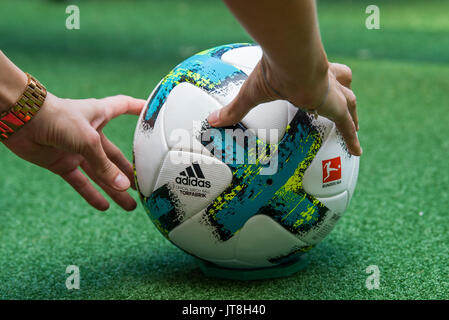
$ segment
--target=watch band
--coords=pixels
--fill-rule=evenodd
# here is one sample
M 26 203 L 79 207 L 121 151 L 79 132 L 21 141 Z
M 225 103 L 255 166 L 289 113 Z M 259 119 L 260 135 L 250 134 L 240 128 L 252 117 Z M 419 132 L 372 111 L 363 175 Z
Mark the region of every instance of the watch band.
M 0 141 L 4 141 L 10 136 L 17 131 L 35 116 L 42 106 L 45 100 L 47 94 L 47 90 L 41 83 L 28 73 L 27 72 L 28 82 L 24 92 L 15 105 L 7 111 L 0 114 Z

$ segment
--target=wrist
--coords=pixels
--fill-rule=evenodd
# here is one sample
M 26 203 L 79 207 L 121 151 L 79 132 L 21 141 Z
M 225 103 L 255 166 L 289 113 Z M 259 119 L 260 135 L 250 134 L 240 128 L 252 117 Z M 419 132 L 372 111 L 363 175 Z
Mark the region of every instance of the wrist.
M 8 86 L 4 86 L 1 94 L 0 95 L 0 113 L 7 111 L 17 102 L 23 93 L 27 85 L 27 75 L 22 72 L 15 79 L 11 79 L 11 81 Z
M 0 141 L 4 141 L 19 130 L 35 116 L 45 102 L 47 93 L 46 88 L 33 77 L 27 73 L 27 83 L 22 93 L 14 104 L 0 114 Z
M 0 51 L 0 64 L 2 67 L 2 76 L 0 76 L 0 113 L 7 111 L 17 102 L 23 93 L 27 85 L 28 81 L 27 75 L 16 66 Z

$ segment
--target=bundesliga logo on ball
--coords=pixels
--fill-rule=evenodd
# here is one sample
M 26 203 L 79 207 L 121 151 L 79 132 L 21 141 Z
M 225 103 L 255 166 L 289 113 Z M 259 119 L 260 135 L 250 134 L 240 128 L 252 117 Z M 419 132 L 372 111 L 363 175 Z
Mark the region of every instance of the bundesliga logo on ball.
M 341 167 L 341 161 L 340 157 L 330 159 L 322 161 L 323 175 L 323 187 L 328 187 L 337 184 L 341 183 L 341 174 L 342 176 Z

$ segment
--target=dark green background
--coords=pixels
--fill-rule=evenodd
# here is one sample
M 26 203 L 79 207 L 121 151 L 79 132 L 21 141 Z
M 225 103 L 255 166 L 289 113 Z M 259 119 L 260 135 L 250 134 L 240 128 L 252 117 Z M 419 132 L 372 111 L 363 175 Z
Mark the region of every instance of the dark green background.
M 448 212 L 449 86 L 449 3 L 442 1 L 335 1 L 318 1 L 322 37 L 330 60 L 348 64 L 353 70 L 360 120 L 360 139 L 364 150 L 357 189 L 350 207 L 333 232 L 309 254 L 310 264 L 307 269 L 289 278 L 245 283 L 205 278 L 196 267 L 194 260 L 173 246 L 159 234 L 140 206 L 133 213 L 126 213 L 114 204 L 108 212 L 100 213 L 91 208 L 60 178 L 24 162 L 0 145 L 0 298 L 39 298 L 170 299 L 448 299 L 448 252 L 449 234 Z M 200 50 L 227 43 L 251 41 L 221 1 L 78 1 L 81 12 L 81 29 L 69 31 L 65 27 L 65 7 L 71 2 L 2 0 L 0 7 L 0 48 L 20 67 L 36 76 L 56 95 L 73 98 L 100 97 L 121 93 L 146 98 L 162 76 L 183 59 Z M 110 124 L 104 131 L 130 158 L 136 117 L 124 116 Z M 66 266 L 79 265 L 81 273 L 81 289 L 70 291 L 65 288 Z M 367 4 L 376 4 L 380 7 L 381 30 L 367 30 L 365 26 Z M 367 290 L 365 268 L 376 264 L 381 271 L 380 290 Z

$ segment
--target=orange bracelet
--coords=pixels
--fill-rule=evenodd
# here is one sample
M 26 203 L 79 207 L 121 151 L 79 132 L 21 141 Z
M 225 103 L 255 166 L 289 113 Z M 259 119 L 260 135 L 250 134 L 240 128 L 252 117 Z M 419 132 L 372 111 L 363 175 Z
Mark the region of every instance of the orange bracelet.
M 46 88 L 33 77 L 27 73 L 28 81 L 25 91 L 14 106 L 9 110 L 0 114 L 0 141 L 3 141 L 16 132 L 24 125 L 33 118 L 43 105 L 47 94 Z

